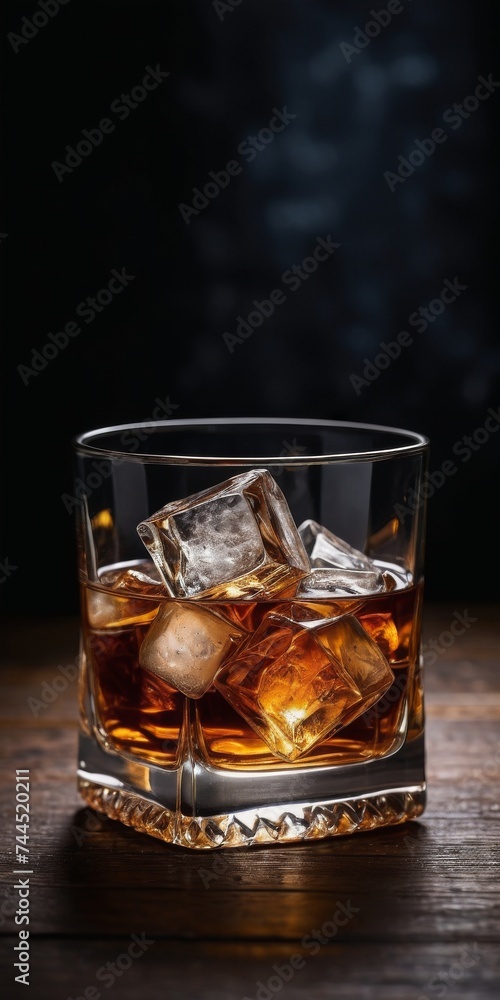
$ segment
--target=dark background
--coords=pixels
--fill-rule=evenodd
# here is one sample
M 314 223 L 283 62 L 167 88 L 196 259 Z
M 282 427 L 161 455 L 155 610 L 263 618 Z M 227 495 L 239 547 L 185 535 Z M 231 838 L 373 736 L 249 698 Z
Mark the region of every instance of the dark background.
M 466 462 L 453 457 L 453 444 L 485 423 L 488 407 L 500 407 L 496 280 L 498 216 L 496 140 L 500 94 L 496 92 L 455 130 L 446 125 L 447 140 L 391 194 L 383 175 L 440 125 L 445 110 L 474 92 L 478 75 L 499 77 L 496 3 L 402 0 L 403 10 L 348 63 L 340 48 L 386 3 L 344 3 L 327 0 L 245 0 L 219 17 L 211 1 L 71 0 L 16 53 L 7 36 L 40 9 L 35 0 L 2 4 L 3 88 L 3 202 L 0 221 L 4 295 L 3 386 L 3 499 L 0 561 L 8 559 L 0 588 L 5 613 L 63 614 L 77 611 L 74 524 L 60 497 L 71 490 L 71 439 L 75 433 L 102 425 L 151 417 L 157 399 L 169 398 L 173 417 L 250 415 L 333 418 L 393 424 L 426 433 L 431 438 L 431 470 L 454 458 L 458 470 L 429 501 L 427 593 L 428 599 L 489 599 L 498 576 L 493 548 L 498 538 L 498 439 L 494 435 Z M 281 283 L 282 273 L 311 253 L 318 235 L 342 245 L 250 338 L 230 352 L 221 336 Z M 18 368 L 76 316 L 76 305 L 108 284 L 112 268 L 125 269 L 136 278 L 52 360 L 24 385 Z M 357 394 L 351 378 L 408 324 L 409 315 L 440 295 L 445 277 L 468 287 L 397 359 Z M 177 207 L 235 157 L 244 168 L 187 226 Z M 60 183 L 51 166 L 106 116 L 116 128 Z M 274 110 L 285 107 L 297 117 L 249 164 L 236 150 L 245 137 L 268 125 Z M 141 82 L 148 64 L 171 73 L 124 121 L 109 111 L 112 102 Z

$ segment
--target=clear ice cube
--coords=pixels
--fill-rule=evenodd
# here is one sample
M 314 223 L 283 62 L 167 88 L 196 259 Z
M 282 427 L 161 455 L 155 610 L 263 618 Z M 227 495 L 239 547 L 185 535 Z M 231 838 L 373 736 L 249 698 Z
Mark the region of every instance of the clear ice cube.
M 316 601 L 308 601 L 296 600 L 289 602 L 280 602 L 279 607 L 272 609 L 276 612 L 306 627 L 314 627 L 323 621 L 331 621 L 349 615 L 355 614 L 358 609 L 363 607 L 364 600 L 357 599 L 336 601 L 320 599 Z
M 198 605 L 176 602 L 169 602 L 162 605 L 140 648 L 139 661 L 141 667 L 160 678 L 174 688 L 193 699 L 199 698 L 209 689 L 220 666 L 233 645 L 240 642 L 245 633 L 212 611 Z
M 254 470 L 230 479 L 216 487 L 169 504 L 139 524 L 137 530 L 156 565 L 170 595 L 174 597 L 233 599 L 268 596 L 288 588 L 309 572 L 309 561 L 284 496 L 272 476 L 266 470 Z
M 148 560 L 140 560 L 128 566 L 124 565 L 102 570 L 97 583 L 106 590 L 86 589 L 87 618 L 91 627 L 99 629 L 121 627 L 153 619 L 157 611 L 160 598 L 165 592 L 161 579 L 153 563 Z
M 314 570 L 300 581 L 297 591 L 297 597 L 311 600 L 323 598 L 349 597 L 359 595 L 367 596 L 373 594 L 380 593 L 385 590 L 385 584 L 383 576 L 377 571 L 362 571 L 342 569 L 325 569 Z
M 384 577 L 374 562 L 367 556 L 347 543 L 314 520 L 305 520 L 298 529 L 311 563 L 312 572 L 300 582 L 296 596 L 309 599 L 320 598 L 331 598 L 379 593 L 387 589 Z
M 130 594 L 135 593 L 147 596 L 151 594 L 164 593 L 161 578 L 153 562 L 149 560 L 136 560 L 132 564 L 126 565 L 122 564 L 101 570 L 99 577 L 99 583 L 116 591 L 122 591 Z
M 374 565 L 371 559 L 363 553 L 353 547 L 314 520 L 306 520 L 297 528 L 309 558 L 312 568 L 325 568 L 330 567 L 364 571 L 370 572 L 374 570 Z

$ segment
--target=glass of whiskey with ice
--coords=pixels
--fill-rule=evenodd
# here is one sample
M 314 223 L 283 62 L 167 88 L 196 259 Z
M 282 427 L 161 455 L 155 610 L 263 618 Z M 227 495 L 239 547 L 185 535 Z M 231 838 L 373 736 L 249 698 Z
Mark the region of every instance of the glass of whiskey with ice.
M 421 815 L 425 804 L 424 729 L 420 642 L 425 504 L 421 489 L 429 442 L 420 434 L 391 427 L 319 420 L 236 419 L 172 420 L 102 428 L 84 433 L 75 440 L 75 487 L 81 611 L 79 790 L 90 806 L 140 831 L 187 848 L 204 849 L 315 840 L 403 822 Z

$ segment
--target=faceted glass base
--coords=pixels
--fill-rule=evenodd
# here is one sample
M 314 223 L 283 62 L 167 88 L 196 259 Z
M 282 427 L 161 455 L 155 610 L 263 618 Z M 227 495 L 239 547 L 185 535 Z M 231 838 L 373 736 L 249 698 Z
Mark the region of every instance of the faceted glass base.
M 417 818 L 425 808 L 424 746 L 422 735 L 407 743 L 389 757 L 361 764 L 289 770 L 285 772 L 250 771 L 238 772 L 209 767 L 203 762 L 188 759 L 178 769 L 168 771 L 118 754 L 96 743 L 94 739 L 82 733 L 80 739 L 79 791 L 91 807 L 140 831 L 186 848 L 205 849 L 315 840 L 402 823 Z

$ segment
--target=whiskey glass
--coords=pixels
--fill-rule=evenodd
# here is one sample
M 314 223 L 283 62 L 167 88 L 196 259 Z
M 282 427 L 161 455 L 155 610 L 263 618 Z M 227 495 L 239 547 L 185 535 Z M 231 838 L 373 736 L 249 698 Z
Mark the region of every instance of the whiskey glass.
M 75 508 L 81 602 L 79 792 L 91 807 L 143 832 L 185 848 L 204 849 L 315 840 L 404 822 L 420 815 L 425 807 L 424 717 L 420 644 L 423 579 L 427 439 L 419 433 L 392 427 L 312 419 L 220 418 L 153 421 L 90 430 L 75 438 Z

